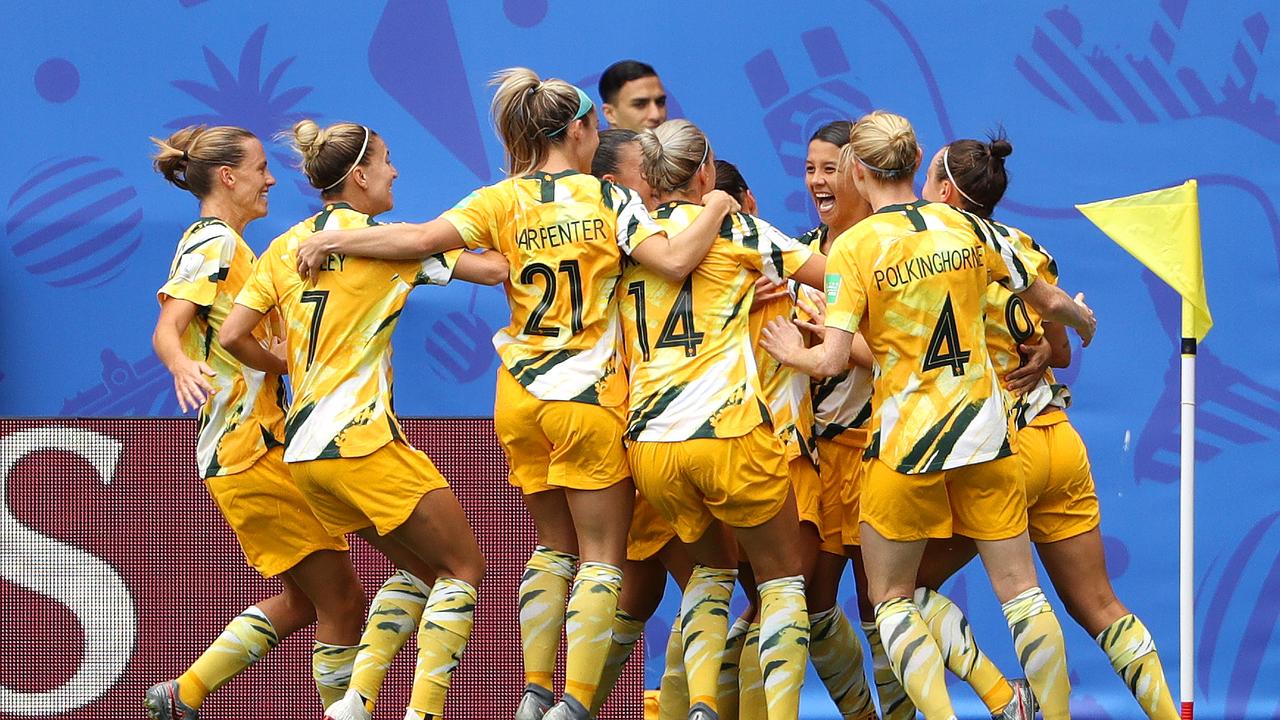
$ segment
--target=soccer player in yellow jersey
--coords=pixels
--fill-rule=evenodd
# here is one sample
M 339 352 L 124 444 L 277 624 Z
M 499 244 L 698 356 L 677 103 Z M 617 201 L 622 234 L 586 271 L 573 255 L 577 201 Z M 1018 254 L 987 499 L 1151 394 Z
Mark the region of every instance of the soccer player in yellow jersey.
M 726 540 L 722 524 L 733 527 L 760 580 L 762 666 L 772 666 L 766 689 L 770 717 L 795 717 L 805 665 L 808 626 L 796 536 L 797 514 L 788 476 L 786 448 L 772 429 L 753 354 L 747 316 L 756 279 L 763 274 L 778 282 L 789 277 L 816 285 L 825 260 L 755 217 L 734 213 L 721 227 L 711 250 L 689 277 L 676 281 L 634 264 L 625 270 L 620 291 L 630 393 L 627 425 L 628 453 L 640 493 L 673 525 L 697 564 L 682 596 L 681 629 L 690 699 L 689 718 L 716 718 L 718 674 L 728 626 L 728 604 L 736 574 L 735 546 Z M 715 184 L 714 158 L 705 135 L 688 121 L 674 120 L 640 134 L 646 178 L 662 203 L 654 217 L 669 232 L 681 231 L 709 212 L 697 203 Z
M 198 472 L 237 537 L 248 563 L 265 577 L 280 577 L 284 591 L 245 609 L 198 660 L 177 679 L 154 686 L 146 693 L 145 706 L 153 720 L 195 719 L 204 699 L 291 633 L 317 619 L 315 680 L 322 699 L 345 689 L 364 602 L 341 535 L 327 530 L 306 505 L 283 462 L 284 398 L 279 375 L 284 372 L 283 362 L 271 355 L 270 373 L 243 366 L 215 338 L 252 266 L 255 256 L 241 236 L 247 223 L 266 215 L 268 191 L 274 183 L 261 142 L 241 127 L 186 127 L 156 144 L 155 168 L 171 183 L 199 198 L 201 218 L 189 227 L 178 244 L 168 279 L 158 293 L 161 309 L 153 337 L 154 349 L 171 373 L 181 410 L 199 408 Z M 252 343 L 266 345 L 273 339 L 266 322 L 250 327 Z
M 685 585 L 692 570 L 692 563 L 683 547 L 675 538 L 675 531 L 643 497 L 637 495 L 628 534 L 624 574 L 626 580 L 619 595 L 617 613 L 613 624 L 610 650 L 592 709 L 596 714 L 607 698 L 644 629 L 645 624 L 657 609 L 665 592 L 668 572 L 682 589 Z M 615 128 L 599 132 L 599 144 L 592 159 L 591 172 L 595 177 L 629 188 L 640 195 L 649 211 L 657 208 L 657 200 L 643 174 L 642 155 L 636 131 Z M 683 683 L 683 662 L 670 664 L 669 668 L 681 675 L 669 681 L 664 677 L 663 686 L 669 690 L 662 698 L 669 700 L 678 695 L 674 687 Z M 668 645 L 668 657 L 680 654 L 678 627 L 671 635 Z M 656 703 L 656 693 L 646 690 L 646 703 Z M 687 697 L 677 704 L 687 709 Z
M 1100 531 L 1100 512 L 1085 446 L 1065 414 L 1071 398 L 1066 386 L 1057 383 L 1051 370 L 1046 370 L 1030 392 L 1010 399 L 1017 431 L 1018 456 L 1027 496 L 1030 538 L 1071 617 L 1096 640 L 1147 716 L 1153 720 L 1172 720 L 1178 717 L 1153 640 L 1141 620 L 1122 604 L 1109 583 Z M 922 193 L 926 200 L 947 203 L 988 219 L 1008 186 L 1005 159 L 1013 148 L 1002 135 L 986 142 L 970 139 L 956 140 L 933 156 Z M 1044 332 L 1059 352 L 1058 367 L 1067 366 L 1071 349 L 1061 325 L 1041 321 L 1039 314 L 997 283 L 988 287 L 987 344 L 998 373 L 1003 376 L 1025 364 L 1019 346 Z M 931 563 L 927 553 L 917 596 L 939 605 L 939 614 L 949 616 L 949 626 L 968 628 L 959 610 L 935 590 L 974 555 L 972 542 L 954 543 L 942 563 Z M 997 231 L 1017 241 L 1038 264 L 1041 279 L 1056 283 L 1057 266 L 1047 252 L 1019 230 L 993 222 Z M 970 636 L 963 643 L 973 647 L 974 665 L 984 661 Z M 944 648 L 955 637 L 937 637 Z
M 300 245 L 297 262 L 305 275 L 321 267 L 330 255 L 417 259 L 461 246 L 498 250 L 511 264 L 506 286 L 512 322 L 493 338 L 501 360 L 495 404 L 495 430 L 510 462 L 512 483 L 521 489 L 538 531 L 538 543 L 521 582 L 521 625 L 527 687 L 516 716 L 524 719 L 587 717 L 610 645 L 634 492 L 621 440 L 627 387 L 618 352 L 618 285 L 623 254 L 673 280 L 683 280 L 706 253 L 725 214 L 737 207 L 726 194 L 713 194 L 707 217 L 671 239 L 649 217 L 642 200 L 630 190 L 587 175 L 598 140 L 593 104 L 581 90 L 558 79 L 542 80 L 531 70 L 516 67 L 497 74 L 492 113 L 508 155 L 510 178 L 472 193 L 439 218 L 421 225 L 386 225 L 349 232 L 320 233 Z M 565 698 L 551 711 L 551 679 L 562 625 L 567 635 Z
M 483 561 L 461 507 L 428 457 L 408 444 L 392 409 L 391 336 L 409 292 L 420 283 L 444 284 L 466 264 L 491 266 L 490 283 L 505 275 L 504 259 L 439 254 L 418 262 L 386 262 L 335 254 L 327 259 L 314 282 L 297 273 L 295 255 L 300 241 L 320 228 L 371 226 L 372 216 L 390 209 L 396 172 L 383 139 L 365 126 L 342 122 L 323 130 L 308 119 L 294 125 L 292 140 L 310 184 L 320 190 L 326 207 L 274 240 L 259 261 L 220 333 L 220 340 L 247 365 L 265 362 L 261 349 L 250 341 L 248 332 L 264 314 L 276 309 L 284 317 L 293 400 L 285 425 L 287 463 L 304 497 L 324 525 L 335 533 L 359 532 L 402 568 L 406 554 L 417 560 L 408 564 L 416 577 L 436 576 L 422 608 L 418 634 L 419 655 L 406 720 L 442 717 L 448 681 L 470 634 Z M 354 689 L 328 706 L 326 718 L 369 718 L 372 699 Z
M 943 680 L 941 656 L 913 602 L 917 571 L 926 540 L 959 532 L 977 539 L 995 591 L 1003 604 L 1020 655 L 1037 660 L 1025 668 L 1034 689 L 1067 682 L 1061 630 L 1037 584 L 1026 533 L 1025 502 L 1009 440 L 1002 396 L 986 350 L 982 326 L 985 289 L 992 279 L 1003 283 L 1050 318 L 1076 327 L 1088 343 L 1095 327 L 1091 311 L 1054 286 L 1038 280 L 1010 243 L 983 221 L 941 204 L 919 203 L 910 183 L 922 156 L 912 128 L 903 117 L 878 110 L 856 121 L 842 155 L 843 167 L 876 212 L 836 240 L 827 274 L 827 329 L 821 346 L 806 349 L 795 327 L 778 319 L 766 329 L 762 342 L 780 360 L 815 377 L 827 377 L 847 367 L 852 333 L 862 331 L 876 363 L 869 459 L 860 500 L 860 538 L 880 634 L 895 671 L 916 706 L 930 719 L 955 717 Z

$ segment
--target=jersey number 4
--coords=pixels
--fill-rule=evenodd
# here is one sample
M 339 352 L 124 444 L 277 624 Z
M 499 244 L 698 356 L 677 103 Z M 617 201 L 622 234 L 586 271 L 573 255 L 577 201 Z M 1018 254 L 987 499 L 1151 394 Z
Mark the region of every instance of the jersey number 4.
M 520 275 L 520 282 L 533 285 L 535 278 L 542 278 L 545 286 L 543 295 L 527 320 L 524 330 L 524 334 L 548 337 L 559 337 L 559 328 L 542 325 L 542 320 L 555 301 L 558 289 L 558 273 L 546 264 L 536 262 L 525 266 Z M 557 272 L 567 274 L 572 314 L 571 323 L 572 335 L 581 332 L 583 328 L 583 292 L 580 268 L 577 260 L 564 260 L 559 263 Z
M 972 353 L 961 348 L 951 297 L 949 292 L 933 332 L 923 362 L 923 371 L 950 367 L 956 377 L 962 376 Z
M 692 278 L 688 276 L 682 286 L 670 311 L 667 316 L 655 347 L 659 348 L 680 347 L 684 349 L 686 357 L 696 357 L 698 346 L 704 341 L 704 333 L 696 331 L 694 320 Z M 637 334 L 644 359 L 647 363 L 650 359 L 650 348 L 648 340 L 646 304 L 646 290 L 644 281 L 635 281 L 628 285 L 627 293 L 635 298 Z

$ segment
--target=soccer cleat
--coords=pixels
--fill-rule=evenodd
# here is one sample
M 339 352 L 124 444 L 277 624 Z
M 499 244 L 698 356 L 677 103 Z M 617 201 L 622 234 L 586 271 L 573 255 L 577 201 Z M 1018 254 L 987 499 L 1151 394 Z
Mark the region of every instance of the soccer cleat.
M 691 707 L 687 716 L 688 720 L 719 720 L 719 714 L 704 703 L 700 702 Z
M 565 696 L 561 701 L 550 708 L 543 716 L 543 720 L 591 720 L 591 715 L 588 709 L 571 697 Z
M 150 720 L 198 720 L 198 711 L 185 704 L 181 699 L 178 693 L 178 684 L 177 679 L 157 684 L 148 689 L 143 700 Z
M 372 715 L 365 706 L 364 699 L 354 689 L 349 689 L 342 698 L 325 709 L 324 720 L 371 720 Z
M 540 720 L 547 714 L 553 703 L 553 697 L 550 691 L 536 684 L 528 684 L 516 709 L 514 720 Z
M 994 720 L 1034 720 L 1038 705 L 1027 680 L 1022 678 L 1010 679 L 1010 685 L 1015 696 L 1001 713 L 993 716 Z

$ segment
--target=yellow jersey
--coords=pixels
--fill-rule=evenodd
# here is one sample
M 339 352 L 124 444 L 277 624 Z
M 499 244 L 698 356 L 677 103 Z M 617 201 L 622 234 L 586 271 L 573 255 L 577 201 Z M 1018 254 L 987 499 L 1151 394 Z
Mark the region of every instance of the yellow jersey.
M 816 447 L 814 443 L 814 413 L 808 377 L 778 362 L 758 344 L 762 328 L 776 317 L 783 317 L 789 321 L 796 315 L 795 288 L 791 287 L 788 295 L 771 300 L 749 314 L 749 331 L 763 396 L 768 406 L 775 434 L 786 444 L 788 461 L 801 456 L 816 461 Z
M 274 240 L 258 262 L 250 278 L 236 298 L 236 303 L 264 313 L 277 307 L 284 320 L 293 399 L 285 425 L 285 462 L 368 455 L 403 434 L 392 408 L 391 337 L 409 292 L 418 284 L 447 284 L 461 250 L 416 261 L 385 261 L 331 253 L 313 286 L 295 271 L 298 243 L 319 230 L 351 229 L 376 224 L 373 219 L 343 203 L 327 204 L 320 213 L 299 223 Z
M 628 189 L 573 170 L 552 174 L 541 172 L 509 179 L 475 191 L 442 216 L 457 229 L 467 247 L 500 251 L 509 261 L 510 275 L 506 287 L 512 322 L 493 337 L 503 365 L 531 394 L 543 400 L 569 400 L 616 408 L 626 403 L 626 384 L 618 351 L 618 324 L 616 287 L 621 275 L 621 257 L 659 230 L 638 196 Z
M 637 264 L 629 264 L 623 272 L 621 313 L 630 389 L 627 436 L 630 440 L 668 442 L 697 438 L 726 438 L 743 436 L 770 417 L 756 365 L 748 318 L 756 279 L 763 275 L 776 283 L 787 279 L 809 259 L 813 252 L 766 223 L 749 215 L 735 214 L 726 218 L 706 257 L 682 283 L 673 283 Z M 682 232 L 704 209 L 692 203 L 671 202 L 654 212 L 658 225 L 670 235 Z
M 810 392 L 812 401 L 815 434 L 822 439 L 837 440 L 852 446 L 865 447 L 870 439 L 867 428 L 871 413 L 871 402 L 873 383 L 873 373 L 870 368 L 852 367 L 831 377 L 811 380 Z M 824 223 L 796 239 L 816 252 L 820 252 L 830 230 Z
M 1025 362 L 1018 348 L 1020 344 L 1037 342 L 1043 337 L 1042 318 L 1036 310 L 998 283 L 988 285 L 986 300 L 988 305 L 985 328 L 987 346 L 998 377 L 1002 378 Z M 1051 369 L 1046 369 L 1045 374 L 1034 388 L 1021 397 L 1013 397 L 1005 390 L 1005 401 L 1017 429 L 1024 427 L 1047 407 L 1068 408 L 1070 403 L 1070 393 L 1067 387 L 1057 382 Z M 1043 281 L 1056 284 L 1058 276 L 1056 261 L 1028 235 L 1020 230 L 994 221 L 989 221 L 994 230 L 1020 249 L 1023 257 L 1034 266 L 1035 274 Z
M 827 265 L 826 286 L 828 305 L 826 326 L 864 334 L 876 363 L 870 443 L 866 452 L 902 473 L 934 472 L 988 461 L 1012 454 L 1002 392 L 987 351 L 984 328 L 985 289 L 991 281 L 1000 282 L 1016 293 L 1024 289 L 1037 277 L 1012 244 L 985 221 L 941 203 L 915 202 L 884 207 L 837 238 Z
M 285 398 L 280 378 L 244 366 L 217 342 L 217 333 L 231 309 L 235 297 L 249 276 L 256 256 L 237 232 L 217 218 L 201 218 L 187 229 L 178 244 L 167 281 L 157 292 L 162 302 L 165 296 L 188 301 L 200 307 L 181 337 L 183 351 L 190 359 L 204 361 L 217 374 L 208 380 L 215 389 L 199 410 L 199 430 L 196 451 L 200 477 L 213 477 L 240 472 L 249 467 L 270 448 L 283 443 Z M 252 335 L 266 347 L 271 340 L 267 321 L 255 328 Z

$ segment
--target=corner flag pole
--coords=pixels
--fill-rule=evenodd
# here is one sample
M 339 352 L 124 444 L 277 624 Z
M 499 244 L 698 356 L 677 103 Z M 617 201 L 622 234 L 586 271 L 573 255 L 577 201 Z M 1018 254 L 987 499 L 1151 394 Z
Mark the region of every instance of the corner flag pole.
M 1192 720 L 1194 716 L 1194 659 L 1195 603 L 1194 597 L 1195 453 L 1196 363 L 1197 340 L 1191 330 L 1193 308 L 1185 299 L 1182 303 L 1181 376 L 1180 490 L 1180 567 L 1179 571 L 1180 685 L 1181 716 L 1183 720 Z

